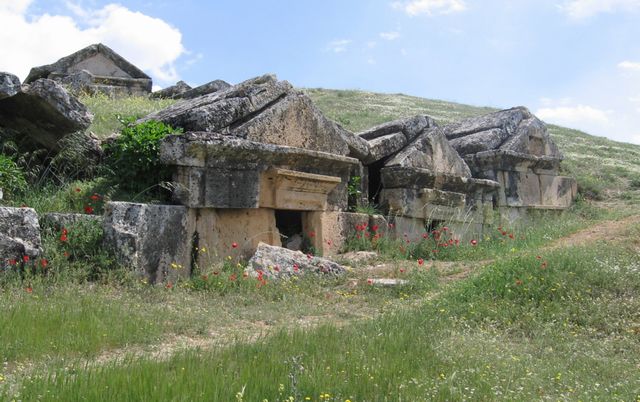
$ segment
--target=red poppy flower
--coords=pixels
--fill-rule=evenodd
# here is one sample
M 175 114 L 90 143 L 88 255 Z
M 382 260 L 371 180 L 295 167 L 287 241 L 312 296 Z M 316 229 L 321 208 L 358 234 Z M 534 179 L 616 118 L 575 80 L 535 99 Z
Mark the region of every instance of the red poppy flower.
M 504 236 L 506 236 L 507 232 L 506 231 L 502 231 L 501 234 Z
M 327 240 L 327 245 L 331 246 L 332 245 L 332 241 L 331 240 Z
M 405 271 L 406 270 L 402 268 L 398 271 L 400 271 L 400 273 L 404 273 Z
M 100 200 L 100 195 L 99 195 L 95 193 L 94 194 L 90 196 L 90 198 L 91 200 L 96 201 Z
M 509 238 L 514 239 L 514 236 L 511 232 L 509 235 Z
M 29 261 L 30 257 L 28 255 L 24 255 L 23 258 L 22 257 L 24 263 L 30 262 Z
M 447 230 L 448 232 L 449 228 L 445 226 L 445 227 L 442 228 L 442 230 L 446 232 Z
M 428 233 L 423 233 L 422 236 L 423 239 L 427 239 L 429 237 Z
M 234 241 L 231 245 L 231 247 L 235 249 L 236 248 L 238 247 L 238 244 L 235 242 Z
M 33 290 L 32 287 L 28 286 L 30 287 L 25 288 L 25 291 L 28 293 L 32 293 Z
M 66 251 L 62 254 L 66 257 L 69 257 L 70 255 L 70 253 Z
M 81 192 L 81 189 L 80 188 L 75 188 L 75 192 L 79 192 L 77 193 Z
M 90 205 L 85 205 L 84 208 L 85 213 L 88 214 L 93 214 L 94 210 L 93 207 L 89 206 Z
M 388 226 L 390 228 L 394 228 L 395 226 L 395 224 L 391 223 L 389 223 Z
M 40 260 L 40 264 L 42 268 L 46 268 L 48 265 L 48 261 L 44 258 Z
M 229 280 L 232 281 L 236 281 L 237 277 L 238 276 L 234 273 L 235 274 L 230 275 Z
M 373 225 L 371 228 L 373 232 L 377 232 L 379 228 L 379 226 L 377 225 Z
M 470 242 L 472 246 L 476 246 L 478 242 L 476 241 L 478 240 L 472 239 Z
M 536 255 L 536 259 L 541 259 L 542 258 L 539 254 L 537 257 Z
M 423 258 L 419 258 L 417 261 L 418 265 L 423 265 L 424 261 L 424 260 Z
M 204 274 L 202 276 L 201 274 L 201 279 L 205 281 L 209 280 L 208 279 L 208 275 Z
M 310 231 L 309 233 L 309 237 L 311 238 L 315 237 L 315 233 L 314 231 Z
M 60 237 L 60 241 L 65 242 L 68 240 L 68 239 L 67 235 L 63 233 Z
M 15 259 L 12 259 L 8 260 L 9 265 L 17 265 L 17 260 Z
M 220 272 L 215 271 L 214 270 L 213 275 L 217 276 L 219 273 Z
M 173 288 L 173 284 L 171 281 L 167 283 L 166 286 L 167 289 L 171 289 Z
M 293 267 L 294 272 L 298 272 L 299 271 L 299 267 L 298 264 L 294 264 Z
M 518 287 L 519 286 L 523 284 L 523 281 L 518 279 L 515 281 L 515 283 Z
M 373 279 L 368 279 L 367 282 L 370 286 L 371 285 L 373 284 Z

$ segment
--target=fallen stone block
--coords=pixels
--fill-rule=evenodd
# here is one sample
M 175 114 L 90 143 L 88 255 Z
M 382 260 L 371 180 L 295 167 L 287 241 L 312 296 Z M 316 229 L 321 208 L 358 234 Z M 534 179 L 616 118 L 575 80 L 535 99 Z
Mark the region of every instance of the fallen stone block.
M 16 260 L 21 261 L 24 256 L 31 258 L 38 257 L 42 252 L 40 230 L 37 213 L 33 208 L 22 208 L 0 207 L 0 267 L 5 266 L 11 260 Z
M 191 260 L 191 233 L 188 229 L 188 208 L 181 206 L 144 204 L 121 202 L 111 202 L 106 204 L 103 224 L 104 234 L 104 246 L 114 252 L 120 263 L 131 268 L 136 272 L 148 279 L 150 283 L 159 283 L 181 277 L 186 277 L 190 274 Z
M 299 251 L 293 251 L 285 248 L 273 246 L 264 243 L 260 243 L 254 255 L 249 261 L 247 268 L 247 272 L 254 277 L 262 277 L 266 279 L 282 279 L 289 278 L 296 275 L 302 275 L 310 273 L 335 276 L 344 274 L 346 271 L 344 267 L 330 260 L 318 257 L 307 255 Z

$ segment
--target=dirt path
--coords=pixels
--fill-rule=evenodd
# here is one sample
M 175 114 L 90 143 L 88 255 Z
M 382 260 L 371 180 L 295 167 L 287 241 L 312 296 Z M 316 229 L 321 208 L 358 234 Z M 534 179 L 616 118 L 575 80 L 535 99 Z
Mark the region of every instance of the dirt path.
M 633 241 L 640 241 L 640 239 L 634 236 L 634 228 L 640 227 L 640 215 L 633 215 L 616 221 L 604 221 L 563 238 L 559 239 L 547 246 L 542 248 L 546 250 L 554 250 L 559 248 L 575 246 L 600 241 L 605 241 L 613 239 L 629 238 Z

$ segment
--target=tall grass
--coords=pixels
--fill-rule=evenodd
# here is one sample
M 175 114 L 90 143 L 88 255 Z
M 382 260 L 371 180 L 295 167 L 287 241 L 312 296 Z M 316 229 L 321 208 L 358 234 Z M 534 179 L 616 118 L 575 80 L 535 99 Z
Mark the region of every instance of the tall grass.
M 640 381 L 636 366 L 640 361 L 640 345 L 637 338 L 640 306 L 635 294 L 640 290 L 640 266 L 632 253 L 616 246 L 602 245 L 598 247 L 558 250 L 544 256 L 545 269 L 535 257 L 519 257 L 494 264 L 474 279 L 456 286 L 418 309 L 400 311 L 349 327 L 339 328 L 328 325 L 312 330 L 296 330 L 211 352 L 189 352 L 163 362 L 130 360 L 104 367 L 70 373 L 68 368 L 27 381 L 19 397 L 29 399 L 39 396 L 46 400 L 290 400 L 381 400 L 567 400 L 633 400 L 638 397 Z
M 111 134 L 119 131 L 121 127 L 120 118 L 134 117 L 138 118 L 143 117 L 151 113 L 165 108 L 175 103 L 175 100 L 167 99 L 152 99 L 145 97 L 134 97 L 112 98 L 103 94 L 96 94 L 94 95 L 87 95 L 80 97 L 80 101 L 85 104 L 94 117 L 91 125 L 87 130 L 102 139 L 105 138 Z

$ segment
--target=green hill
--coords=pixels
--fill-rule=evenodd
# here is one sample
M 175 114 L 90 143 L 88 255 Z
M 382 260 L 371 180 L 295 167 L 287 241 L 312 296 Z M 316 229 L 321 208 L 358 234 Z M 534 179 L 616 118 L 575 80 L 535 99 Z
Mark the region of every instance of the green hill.
M 565 157 L 563 164 L 564 174 L 577 178 L 581 194 L 589 198 L 621 200 L 628 202 L 637 202 L 640 198 L 640 146 L 613 141 L 602 137 L 596 137 L 580 131 L 549 124 L 549 131 Z M 384 94 L 353 90 L 304 89 L 325 114 L 348 129 L 357 132 L 381 123 L 403 117 L 425 114 L 433 118 L 440 124 L 447 124 L 457 120 L 489 113 L 498 109 L 487 107 L 477 107 L 450 102 L 427 99 L 400 94 Z

